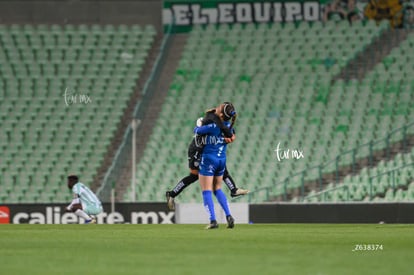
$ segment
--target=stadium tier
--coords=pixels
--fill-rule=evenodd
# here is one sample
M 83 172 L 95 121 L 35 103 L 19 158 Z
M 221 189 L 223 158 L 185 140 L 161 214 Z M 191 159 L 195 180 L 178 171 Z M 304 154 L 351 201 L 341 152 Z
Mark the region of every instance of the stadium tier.
M 402 154 L 397 154 L 393 160 L 389 161 L 380 161 L 376 167 L 362 169 L 358 175 L 349 175 L 343 178 L 343 183 L 339 184 L 329 183 L 325 189 L 321 192 L 311 191 L 303 201 L 306 202 L 332 202 L 355 201 L 414 201 L 414 179 L 413 175 L 414 161 L 414 147 L 410 153 Z M 293 201 L 297 202 L 299 198 L 295 198 Z
M 236 128 L 237 140 L 229 146 L 227 164 L 230 173 L 240 187 L 252 190 L 265 186 L 274 186 L 273 196 L 283 193 L 283 185 L 277 184 L 295 173 L 335 158 L 340 153 L 372 140 L 382 137 L 391 130 L 413 120 L 414 114 L 411 107 L 414 102 L 413 84 L 406 75 L 411 71 L 405 60 L 412 60 L 409 52 L 404 47 L 412 48 L 412 36 L 381 63 L 362 81 L 345 81 L 337 77 L 347 64 L 369 45 L 388 28 L 387 24 L 376 25 L 370 21 L 356 23 L 351 26 L 345 22 L 286 24 L 209 25 L 192 28 L 172 84 L 153 133 L 137 168 L 138 193 L 142 201 L 164 201 L 164 193 L 158 191 L 160 184 L 172 187 L 189 172 L 187 165 L 187 149 L 197 117 L 202 116 L 205 109 L 224 101 L 232 101 L 239 112 Z M 299 149 L 304 152 L 304 159 L 278 161 L 275 150 L 280 142 L 280 150 Z M 179 201 L 188 202 L 201 200 L 199 184 L 195 184 L 180 195 Z M 400 74 L 380 74 L 378 67 L 385 68 L 387 72 L 399 70 Z M 295 188 L 301 184 L 299 180 L 289 182 L 288 188 Z M 319 175 L 313 172 L 306 175 L 306 180 L 316 179 Z M 254 196 L 255 201 L 265 201 L 265 195 Z M 350 159 L 341 164 L 351 163 Z M 362 153 L 359 157 L 367 157 Z M 375 150 L 383 149 L 377 146 Z
M 70 194 L 66 184 L 66 176 L 70 173 L 76 173 L 85 184 L 90 185 L 102 162 L 129 99 L 133 91 L 155 36 L 154 26 L 98 25 L 0 25 L 0 199 L 0 203 L 61 202 L 70 200 Z

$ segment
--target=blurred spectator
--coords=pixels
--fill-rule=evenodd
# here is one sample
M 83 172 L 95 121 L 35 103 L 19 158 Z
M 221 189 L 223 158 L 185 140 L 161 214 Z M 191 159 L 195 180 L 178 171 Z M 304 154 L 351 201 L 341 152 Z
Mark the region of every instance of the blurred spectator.
M 377 24 L 383 20 L 389 20 L 391 26 L 395 28 L 402 27 L 403 17 L 403 12 L 402 5 L 400 0 L 370 0 L 368 4 L 365 6 L 364 13 L 365 16 L 370 19 L 376 20 Z
M 347 19 L 351 24 L 354 21 L 359 20 L 358 9 L 357 11 L 356 1 L 354 0 L 333 0 L 330 4 L 326 6 L 324 14 L 324 21 L 331 20 L 335 20 L 335 21 Z

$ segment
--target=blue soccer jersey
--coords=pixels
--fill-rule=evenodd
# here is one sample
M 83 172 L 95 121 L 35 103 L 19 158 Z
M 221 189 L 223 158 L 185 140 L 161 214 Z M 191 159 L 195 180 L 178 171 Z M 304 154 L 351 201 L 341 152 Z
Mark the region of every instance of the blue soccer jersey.
M 214 123 L 194 128 L 194 133 L 199 135 L 203 135 L 203 142 L 204 146 L 201 160 L 199 174 L 206 176 L 219 176 L 223 175 L 225 169 L 226 161 L 226 151 L 227 145 L 224 138 L 222 130 Z

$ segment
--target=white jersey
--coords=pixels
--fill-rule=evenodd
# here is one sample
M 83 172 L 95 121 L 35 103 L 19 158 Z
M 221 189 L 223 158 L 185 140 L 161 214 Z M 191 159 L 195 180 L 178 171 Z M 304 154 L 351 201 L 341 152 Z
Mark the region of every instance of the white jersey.
M 73 186 L 72 190 L 74 194 L 78 196 L 80 200 L 82 205 L 87 207 L 88 206 L 95 206 L 97 207 L 101 205 L 100 201 L 94 193 L 86 186 L 83 183 L 79 182 Z

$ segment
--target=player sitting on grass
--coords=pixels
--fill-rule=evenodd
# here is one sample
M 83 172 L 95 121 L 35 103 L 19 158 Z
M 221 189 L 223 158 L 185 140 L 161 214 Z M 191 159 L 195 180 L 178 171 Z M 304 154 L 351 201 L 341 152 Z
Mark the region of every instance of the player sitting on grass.
M 198 173 L 199 171 L 199 165 L 204 145 L 203 144 L 201 135 L 195 135 L 192 140 L 188 148 L 188 164 L 190 171 L 189 175 L 181 179 L 171 191 L 166 192 L 167 205 L 170 210 L 175 210 L 175 203 L 174 198 L 180 194 L 185 188 L 199 179 Z M 197 119 L 197 126 L 208 125 L 206 124 L 214 123 L 222 130 L 225 137 L 226 142 L 230 143 L 234 141 L 235 137 L 230 129 L 226 126 L 224 124 L 216 113 L 216 107 L 211 109 L 207 110 L 205 117 Z M 238 187 L 229 173 L 226 166 L 223 177 L 224 184 L 230 189 L 231 197 L 236 197 L 247 194 L 249 191 Z
M 69 189 L 72 190 L 74 198 L 71 203 L 71 204 L 66 207 L 66 211 L 73 212 L 78 216 L 85 219 L 85 224 L 96 223 L 96 219 L 93 215 L 97 215 L 103 211 L 101 202 L 93 192 L 89 188 L 79 181 L 79 177 L 75 175 L 71 175 L 66 179 L 68 179 L 67 184 Z

